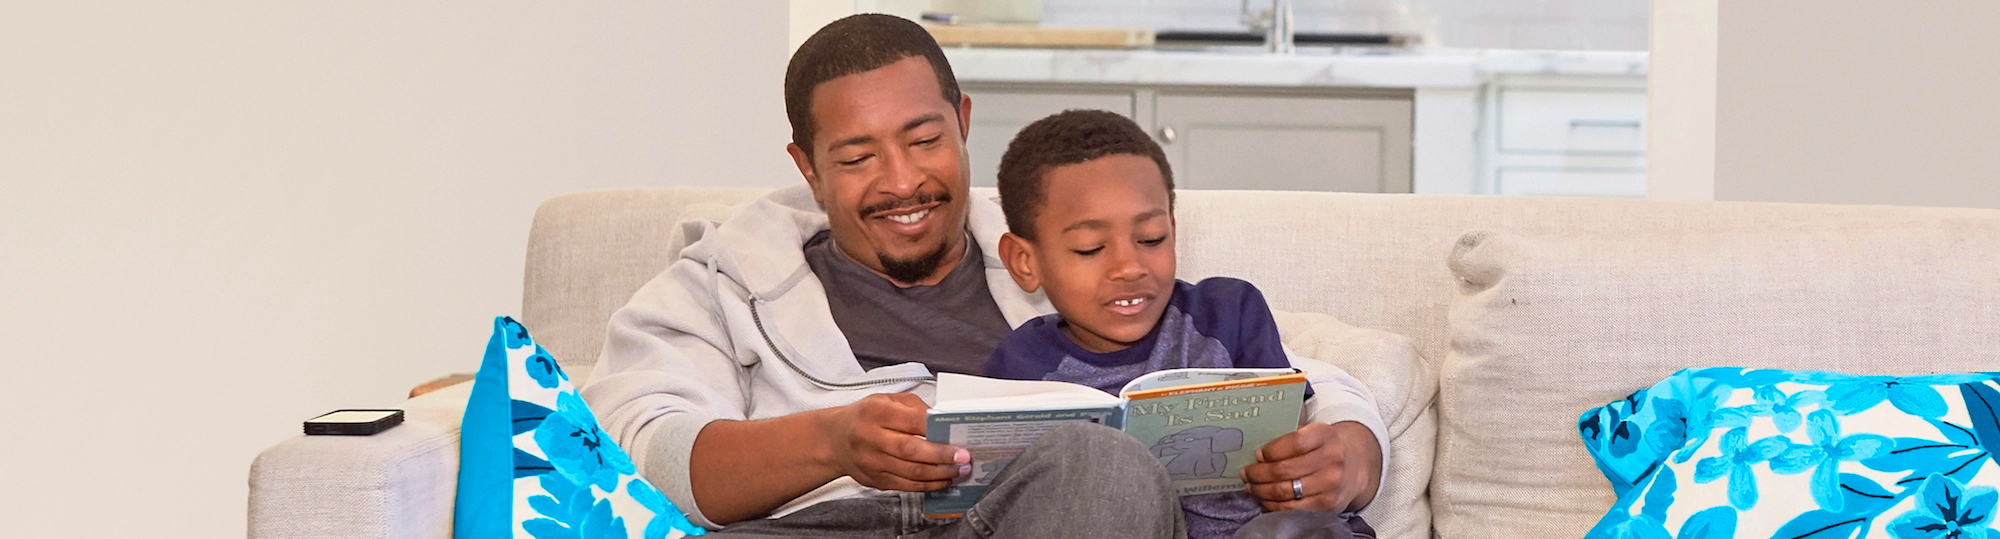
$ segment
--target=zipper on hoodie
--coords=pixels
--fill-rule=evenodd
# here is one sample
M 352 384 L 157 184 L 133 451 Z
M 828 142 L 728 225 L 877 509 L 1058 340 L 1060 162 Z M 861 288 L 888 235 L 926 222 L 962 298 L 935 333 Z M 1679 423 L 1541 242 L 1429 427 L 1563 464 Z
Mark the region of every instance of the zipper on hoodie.
M 889 378 L 851 383 L 830 382 L 819 378 L 802 368 L 778 348 L 762 321 L 757 307 L 761 300 L 753 295 L 749 299 L 748 304 L 755 326 L 771 352 L 790 368 L 813 383 L 829 389 L 854 389 L 898 383 L 929 381 L 936 380 L 933 376 Z

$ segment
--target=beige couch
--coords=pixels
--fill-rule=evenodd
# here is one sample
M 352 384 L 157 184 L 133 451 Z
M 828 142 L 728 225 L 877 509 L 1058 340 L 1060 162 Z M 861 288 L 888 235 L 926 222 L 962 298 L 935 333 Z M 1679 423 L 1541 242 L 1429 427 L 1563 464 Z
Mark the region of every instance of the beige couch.
M 1579 537 L 1613 499 L 1573 432 L 1578 413 L 1649 384 L 1681 367 L 1736 364 L 1891 373 L 1997 370 L 2000 341 L 2000 211 L 1928 208 L 1183 190 L 1179 195 L 1181 277 L 1232 275 L 1257 283 L 1278 310 L 1286 342 L 1304 353 L 1337 361 L 1373 386 L 1392 432 L 1391 482 L 1367 514 L 1388 537 Z M 406 402 L 407 425 L 369 438 L 299 437 L 265 450 L 251 468 L 250 537 L 449 537 L 458 418 L 470 386 L 463 384 Z M 720 205 L 756 197 L 760 190 L 650 189 L 575 194 L 550 200 L 537 212 L 528 248 L 523 321 L 578 379 L 587 378 L 609 314 L 669 261 L 677 246 L 676 215 L 721 215 Z M 479 351 L 467 349 L 465 366 L 475 366 Z

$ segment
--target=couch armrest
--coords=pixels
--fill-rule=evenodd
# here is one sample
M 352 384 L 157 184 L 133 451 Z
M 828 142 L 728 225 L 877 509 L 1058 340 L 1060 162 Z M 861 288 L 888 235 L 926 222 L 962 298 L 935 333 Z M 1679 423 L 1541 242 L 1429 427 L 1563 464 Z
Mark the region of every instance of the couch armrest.
M 451 538 L 459 452 L 460 420 L 472 386 L 468 381 L 403 402 L 406 423 L 373 436 L 297 436 L 265 450 L 252 463 L 249 478 L 248 535 L 251 539 L 330 538 L 400 539 L 405 538 Z

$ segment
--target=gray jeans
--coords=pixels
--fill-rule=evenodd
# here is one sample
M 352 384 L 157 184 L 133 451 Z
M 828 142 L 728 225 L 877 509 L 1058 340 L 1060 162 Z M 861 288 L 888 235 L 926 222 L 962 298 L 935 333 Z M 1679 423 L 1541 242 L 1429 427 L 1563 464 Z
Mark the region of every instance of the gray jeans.
M 911 493 L 823 502 L 777 519 L 748 520 L 714 533 L 731 538 L 801 537 L 838 538 L 1132 537 L 1184 538 L 1185 526 L 1177 498 L 1173 496 L 1167 474 L 1145 447 L 1121 431 L 1089 423 L 1070 423 L 1050 429 L 1000 473 L 962 520 L 929 520 L 922 517 L 921 494 Z
M 1164 469 L 1145 447 L 1123 432 L 1094 424 L 1074 423 L 1052 428 L 1002 471 L 962 520 L 924 520 L 920 494 L 909 493 L 823 502 L 777 519 L 764 519 L 741 522 L 713 534 L 733 538 L 948 538 L 1081 537 L 1098 539 L 1136 537 L 1181 538 L 1187 535 L 1185 520 Z M 1338 539 L 1374 536 L 1358 517 L 1351 520 L 1331 513 L 1290 511 L 1259 515 L 1237 533 L 1238 538 L 1299 537 Z

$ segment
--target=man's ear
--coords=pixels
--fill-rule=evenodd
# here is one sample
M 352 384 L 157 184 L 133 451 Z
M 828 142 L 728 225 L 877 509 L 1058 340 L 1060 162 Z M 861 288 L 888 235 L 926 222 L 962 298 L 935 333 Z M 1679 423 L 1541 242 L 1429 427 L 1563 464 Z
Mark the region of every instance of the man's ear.
M 1030 293 L 1036 292 L 1040 287 L 1039 278 L 1034 272 L 1036 251 L 1033 245 L 1027 240 L 1010 232 L 1003 234 L 999 242 L 1000 257 L 1012 278 L 1021 289 Z
M 958 115 L 959 125 L 961 132 L 961 140 L 966 140 L 969 136 L 969 123 L 972 107 L 972 100 L 968 94 L 961 93 L 960 102 L 958 108 Z
M 786 149 L 801 174 L 808 184 L 815 200 L 823 209 L 825 205 L 821 196 L 821 184 L 812 165 L 811 158 L 795 143 L 787 143 Z

